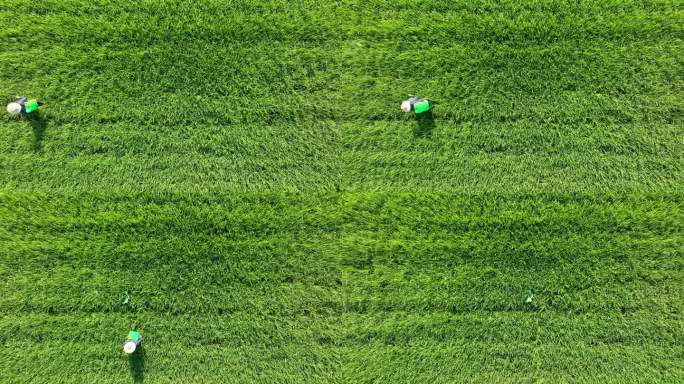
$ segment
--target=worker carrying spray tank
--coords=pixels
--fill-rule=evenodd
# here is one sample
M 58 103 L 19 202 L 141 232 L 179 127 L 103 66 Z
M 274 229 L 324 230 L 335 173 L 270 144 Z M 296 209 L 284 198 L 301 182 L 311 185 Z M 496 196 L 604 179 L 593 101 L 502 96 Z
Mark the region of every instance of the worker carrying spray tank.
M 128 334 L 123 346 L 123 351 L 128 354 L 133 354 L 141 344 L 143 340 L 142 335 L 138 331 L 139 326 L 140 326 L 139 322 L 136 322 L 132 330 Z
M 431 106 L 430 102 L 426 99 L 417 95 L 409 95 L 410 97 L 409 99 L 402 102 L 401 105 L 401 110 L 405 112 L 413 111 L 417 114 L 421 114 L 430 110 Z
M 10 102 L 7 106 L 7 111 L 13 116 L 17 116 L 23 114 L 29 116 L 38 110 L 43 103 L 35 99 L 30 99 L 30 100 L 26 97 L 21 96 L 17 96 L 17 100 L 14 102 Z

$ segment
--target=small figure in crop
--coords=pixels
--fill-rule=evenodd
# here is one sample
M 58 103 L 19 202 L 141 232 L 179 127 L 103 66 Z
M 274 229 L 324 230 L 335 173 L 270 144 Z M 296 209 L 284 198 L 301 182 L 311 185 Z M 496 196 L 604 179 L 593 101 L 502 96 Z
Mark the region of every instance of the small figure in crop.
M 133 328 L 128 334 L 123 346 L 123 351 L 128 354 L 134 353 L 138 347 L 142 344 L 143 339 L 142 335 L 138 332 L 139 324 L 137 321 Z
M 417 95 L 410 95 L 411 97 L 409 99 L 402 102 L 401 107 L 402 111 L 407 112 L 413 111 L 417 114 L 421 114 L 430 110 L 431 106 L 430 102 L 426 99 Z
M 7 110 L 11 115 L 16 116 L 23 114 L 29 116 L 37 111 L 44 104 L 35 99 L 29 99 L 26 97 L 18 96 L 16 101 L 10 102 L 7 106 Z

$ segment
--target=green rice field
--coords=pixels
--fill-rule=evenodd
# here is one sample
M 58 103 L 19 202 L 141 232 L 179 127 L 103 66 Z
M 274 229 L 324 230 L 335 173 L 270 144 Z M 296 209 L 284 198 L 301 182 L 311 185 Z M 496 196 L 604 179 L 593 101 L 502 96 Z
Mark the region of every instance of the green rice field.
M 684 2 L 671 0 L 340 0 L 141 0 L 0 0 L 0 94 L 6 104 L 20 94 L 45 102 L 36 116 L 15 118 L 0 110 L 0 383 L 313 383 L 319 384 L 573 383 L 684 383 Z M 400 111 L 399 104 L 415 92 L 434 102 L 428 119 Z M 123 340 L 136 321 L 145 342 L 131 356 L 122 353 Z

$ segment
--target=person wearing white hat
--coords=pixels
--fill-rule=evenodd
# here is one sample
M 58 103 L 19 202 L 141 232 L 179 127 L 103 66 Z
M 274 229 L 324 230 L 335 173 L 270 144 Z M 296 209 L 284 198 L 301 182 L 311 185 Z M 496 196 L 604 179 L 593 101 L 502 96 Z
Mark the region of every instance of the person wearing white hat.
M 22 106 L 18 103 L 16 102 L 12 102 L 7 105 L 7 112 L 14 116 L 16 116 L 20 114 L 22 110 Z
M 136 351 L 137 345 L 135 342 L 131 341 L 127 341 L 124 345 L 123 349 L 125 353 L 130 354 Z
M 134 327 L 128 334 L 123 346 L 123 350 L 126 354 L 130 354 L 134 353 L 143 340 L 142 336 L 137 330 L 139 325 L 137 322 Z
M 16 102 L 10 102 L 7 106 L 7 112 L 14 116 L 18 116 L 20 114 L 24 114 L 29 115 L 37 111 L 43 103 L 38 101 L 34 99 L 29 100 L 27 97 L 18 96 Z
M 417 114 L 421 114 L 430 110 L 430 102 L 426 99 L 417 95 L 410 95 L 411 97 L 407 100 L 403 101 L 401 104 L 401 110 L 404 112 L 409 112 L 413 111 Z

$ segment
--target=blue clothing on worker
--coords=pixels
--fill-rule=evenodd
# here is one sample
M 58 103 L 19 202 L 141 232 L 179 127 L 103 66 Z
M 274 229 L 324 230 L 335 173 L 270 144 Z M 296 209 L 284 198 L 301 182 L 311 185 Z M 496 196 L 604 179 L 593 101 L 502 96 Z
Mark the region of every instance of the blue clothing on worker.
M 21 107 L 21 113 L 26 113 L 26 104 L 28 100 L 28 98 L 26 97 L 19 97 L 19 98 L 17 101 L 17 102 Z

